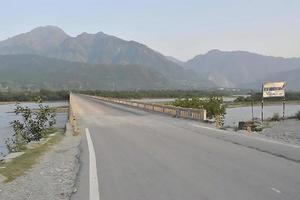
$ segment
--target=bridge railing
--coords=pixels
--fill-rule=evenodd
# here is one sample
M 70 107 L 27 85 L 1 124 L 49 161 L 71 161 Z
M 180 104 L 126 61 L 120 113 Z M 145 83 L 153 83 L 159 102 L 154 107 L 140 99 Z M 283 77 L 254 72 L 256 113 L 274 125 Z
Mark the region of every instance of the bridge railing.
M 119 104 L 128 106 L 138 108 L 145 110 L 156 112 L 163 113 L 179 118 L 183 118 L 203 121 L 206 120 L 206 110 L 204 109 L 200 109 L 184 108 L 171 106 L 161 105 L 150 103 L 146 103 L 137 101 L 127 100 L 122 99 L 110 98 L 95 96 L 91 96 L 87 95 L 87 96 L 107 102 Z

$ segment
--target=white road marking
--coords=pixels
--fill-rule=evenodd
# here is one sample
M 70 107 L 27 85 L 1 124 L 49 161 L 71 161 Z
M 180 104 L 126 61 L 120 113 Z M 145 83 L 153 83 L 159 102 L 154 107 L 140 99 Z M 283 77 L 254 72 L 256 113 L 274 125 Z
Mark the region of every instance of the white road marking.
M 279 194 L 281 194 L 281 191 L 273 187 L 269 188 Z
M 95 152 L 92 140 L 90 134 L 89 129 L 87 128 L 85 128 L 89 152 L 89 189 L 90 187 L 89 194 L 89 200 L 100 200 L 100 197 L 98 183 L 98 176 L 97 172 L 96 159 Z
M 295 148 L 300 148 L 300 146 L 291 144 L 284 143 L 272 140 L 267 139 L 254 136 L 251 136 L 243 134 L 234 134 L 236 135 L 243 136 L 241 137 L 246 137 L 252 139 L 260 140 L 265 142 L 277 144 L 283 145 Z M 232 132 L 228 131 L 215 128 L 204 126 L 203 126 L 196 124 L 192 124 L 194 123 L 190 124 L 195 127 L 202 128 L 215 131 L 219 131 L 220 132 L 232 134 Z
M 196 124 L 192 124 L 192 126 L 200 128 L 202 128 L 215 131 L 223 132 L 227 132 L 227 131 L 215 128 L 204 126 L 203 126 Z

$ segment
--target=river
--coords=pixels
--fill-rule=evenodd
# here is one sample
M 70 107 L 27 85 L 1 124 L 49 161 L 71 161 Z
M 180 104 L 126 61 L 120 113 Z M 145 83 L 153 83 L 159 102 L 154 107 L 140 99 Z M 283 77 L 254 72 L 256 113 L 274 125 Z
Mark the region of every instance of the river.
M 13 131 L 11 127 L 10 126 L 10 122 L 18 118 L 16 116 L 13 112 L 15 108 L 15 104 L 13 102 L 12 104 L 8 104 L 0 105 L 0 153 L 5 154 L 3 155 L 7 154 L 7 149 L 5 143 L 6 138 L 12 137 L 13 133 Z M 67 113 L 57 113 L 56 118 L 57 123 L 55 126 L 58 128 L 64 128 L 67 121 Z M 59 102 L 46 102 L 43 104 L 48 105 L 51 107 L 64 106 L 68 106 L 68 102 L 66 101 L 63 101 Z M 37 108 L 37 105 L 34 103 L 21 103 L 22 106 L 27 106 L 30 108 Z
M 226 109 L 225 122 L 224 126 L 237 126 L 238 122 L 241 121 L 247 121 L 252 119 L 251 112 L 251 106 L 244 106 L 246 107 L 228 108 Z M 280 116 L 282 116 L 282 105 L 268 105 L 264 107 L 264 118 L 268 118 L 272 117 L 274 113 L 279 113 Z M 297 111 L 300 111 L 300 104 L 291 104 L 287 103 L 286 105 L 285 116 L 287 117 L 295 115 Z M 144 99 L 136 100 L 141 102 L 150 103 L 162 103 L 175 101 L 175 98 L 152 98 L 154 99 L 148 98 L 150 99 Z M 257 118 L 261 118 L 261 106 L 254 106 L 254 117 Z M 223 97 L 224 102 L 230 102 L 234 101 L 237 97 Z
M 251 105 L 246 107 L 228 108 L 226 109 L 225 122 L 225 126 L 236 126 L 239 121 L 247 121 L 252 119 L 251 109 Z M 280 117 L 281 115 L 282 117 L 282 109 L 283 111 L 282 105 L 267 105 L 269 106 L 264 106 L 264 119 L 272 117 L 274 113 L 278 113 Z M 286 117 L 293 116 L 295 115 L 297 111 L 300 111 L 300 105 L 294 104 L 287 104 L 286 107 L 285 111 L 285 115 Z M 257 118 L 261 118 L 261 106 L 254 106 L 254 117 Z

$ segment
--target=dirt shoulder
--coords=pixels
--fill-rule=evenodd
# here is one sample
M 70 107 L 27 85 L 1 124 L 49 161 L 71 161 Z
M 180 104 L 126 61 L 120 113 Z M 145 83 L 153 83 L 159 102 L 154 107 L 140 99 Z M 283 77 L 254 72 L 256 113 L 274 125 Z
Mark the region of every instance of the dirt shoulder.
M 72 130 L 68 130 L 66 134 L 61 141 L 42 156 L 37 164 L 36 164 L 28 171 L 24 175 L 17 178 L 13 181 L 6 183 L 0 183 L 0 199 L 13 200 L 56 200 L 69 199 L 74 190 L 74 186 L 79 166 L 78 158 L 79 156 L 79 152 L 80 136 L 74 136 L 69 132 Z
M 263 137 L 282 142 L 291 143 L 291 144 L 300 145 L 300 120 L 294 119 L 287 119 L 287 120 L 275 122 L 269 122 L 269 127 L 264 129 L 260 132 L 253 132 L 249 133 L 246 131 L 239 131 L 237 132 L 247 134 L 254 135 L 259 137 Z

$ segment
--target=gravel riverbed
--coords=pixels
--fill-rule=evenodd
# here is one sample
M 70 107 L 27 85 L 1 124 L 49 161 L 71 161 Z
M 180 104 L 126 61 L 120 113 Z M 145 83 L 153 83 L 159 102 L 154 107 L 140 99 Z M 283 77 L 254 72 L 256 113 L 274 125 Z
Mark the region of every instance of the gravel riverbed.
M 52 148 L 46 154 L 42 156 L 39 163 L 37 164 L 24 175 L 9 183 L 0 183 L 0 199 L 11 200 L 61 200 L 70 199 L 71 196 L 75 189 L 75 184 L 77 173 L 79 169 L 79 153 L 80 136 L 71 136 L 70 134 L 66 134 L 62 141 Z
M 278 141 L 283 142 L 294 144 L 300 146 L 300 120 L 294 119 L 288 119 L 284 121 L 274 122 L 270 122 L 270 126 L 269 128 L 265 128 L 262 132 L 256 132 L 248 133 L 245 131 L 239 131 L 239 132 L 247 134 L 251 134 L 260 137 L 262 137 Z

